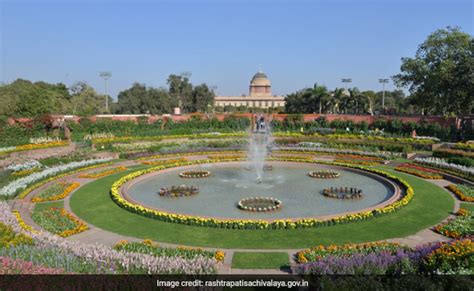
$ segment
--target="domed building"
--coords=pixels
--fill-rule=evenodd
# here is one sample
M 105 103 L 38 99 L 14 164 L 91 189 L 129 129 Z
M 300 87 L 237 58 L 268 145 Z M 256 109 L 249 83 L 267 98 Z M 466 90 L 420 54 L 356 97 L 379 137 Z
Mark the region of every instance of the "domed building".
M 219 107 L 231 106 L 236 107 L 243 106 L 247 107 L 268 108 L 283 107 L 285 103 L 284 97 L 280 96 L 272 96 L 271 87 L 271 83 L 266 74 L 259 70 L 252 78 L 250 82 L 249 89 L 249 95 L 235 96 L 216 96 L 214 102 L 214 106 Z

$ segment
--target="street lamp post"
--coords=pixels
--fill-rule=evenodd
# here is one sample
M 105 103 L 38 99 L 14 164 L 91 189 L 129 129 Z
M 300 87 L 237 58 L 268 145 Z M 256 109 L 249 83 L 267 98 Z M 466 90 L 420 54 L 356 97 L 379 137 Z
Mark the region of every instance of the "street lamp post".
M 347 93 L 348 91 L 348 83 L 351 83 L 352 81 L 352 79 L 350 78 L 343 78 L 342 77 L 341 82 L 345 83 L 345 89 Z M 345 108 L 345 113 L 347 113 L 347 108 Z
M 389 79 L 379 79 L 379 83 L 382 83 L 383 87 L 382 104 L 382 110 L 385 110 L 385 83 L 386 85 L 389 81 Z
M 347 83 L 351 83 L 352 81 L 352 79 L 350 78 L 343 78 L 342 77 L 341 82 L 345 83 L 345 88 L 347 92 L 348 87 Z
M 111 72 L 105 72 L 105 71 L 100 73 L 100 78 L 101 76 L 104 80 L 105 88 L 105 103 L 106 111 L 108 114 L 109 110 L 108 102 L 107 87 L 107 80 L 112 76 Z

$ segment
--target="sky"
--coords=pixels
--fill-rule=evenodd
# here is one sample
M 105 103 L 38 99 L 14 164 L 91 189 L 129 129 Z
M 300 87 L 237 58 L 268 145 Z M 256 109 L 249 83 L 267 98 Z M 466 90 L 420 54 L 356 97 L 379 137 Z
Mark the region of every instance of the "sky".
M 113 73 L 108 83 L 108 92 L 113 98 L 136 82 L 155 87 L 165 86 L 168 74 L 191 73 L 191 82 L 215 86 L 217 94 L 227 96 L 247 94 L 250 79 L 259 69 L 260 64 L 271 81 L 273 93 L 284 95 L 317 83 L 332 89 L 343 86 L 340 78 L 352 78 L 351 86 L 364 90 L 381 90 L 378 78 L 388 78 L 400 72 L 401 57 L 413 57 L 418 47 L 430 33 L 447 26 L 459 26 L 463 31 L 473 35 L 473 1 L 450 0 L 367 0 L 363 1 L 241 0 L 110 1 L 106 0 L 84 1 L 0 0 L 0 82 L 9 83 L 18 78 L 56 83 L 61 82 L 69 86 L 78 81 L 86 81 L 99 92 L 104 93 L 104 83 L 99 75 L 102 70 Z M 385 88 L 391 90 L 396 88 L 391 81 Z

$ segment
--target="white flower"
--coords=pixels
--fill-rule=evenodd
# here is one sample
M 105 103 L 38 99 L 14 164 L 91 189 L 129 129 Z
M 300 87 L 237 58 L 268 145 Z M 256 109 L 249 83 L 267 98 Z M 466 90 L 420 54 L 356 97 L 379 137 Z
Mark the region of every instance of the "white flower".
M 474 175 L 474 167 L 469 167 L 451 163 L 446 162 L 445 160 L 440 158 L 431 157 L 429 158 L 415 158 L 415 162 L 417 162 L 423 164 L 440 168 L 447 169 L 463 173 L 469 175 Z
M 9 166 L 6 168 L 7 170 L 18 171 L 27 170 L 35 168 L 41 168 L 42 166 L 42 164 L 36 160 L 32 160 L 19 164 L 13 164 Z
M 106 162 L 111 160 L 111 158 L 104 158 L 100 159 L 94 159 L 76 162 L 72 162 L 67 164 L 54 166 L 55 167 L 48 168 L 40 172 L 37 172 L 22 178 L 13 181 L 0 189 L 0 196 L 13 196 L 17 191 L 22 190 L 26 188 L 33 183 L 58 173 L 98 163 Z

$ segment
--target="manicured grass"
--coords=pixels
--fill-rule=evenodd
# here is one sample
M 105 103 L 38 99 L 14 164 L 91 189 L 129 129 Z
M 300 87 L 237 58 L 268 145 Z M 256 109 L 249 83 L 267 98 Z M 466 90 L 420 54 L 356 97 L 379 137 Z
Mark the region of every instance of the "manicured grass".
M 270 249 L 283 248 L 290 249 L 305 248 L 320 244 L 335 244 L 358 243 L 407 236 L 415 233 L 423 229 L 437 224 L 450 214 L 454 206 L 454 200 L 447 191 L 429 182 L 414 176 L 394 171 L 392 167 L 384 166 L 377 167 L 402 178 L 413 186 L 415 193 L 414 199 L 406 206 L 397 212 L 365 221 L 325 227 L 287 230 L 237 230 L 199 227 L 163 222 L 129 212 L 121 208 L 112 201 L 109 194 L 110 187 L 115 180 L 133 171 L 126 171 L 108 176 L 89 183 L 78 189 L 71 198 L 70 202 L 73 212 L 82 219 L 100 228 L 124 235 L 143 239 L 148 238 L 156 241 L 193 246 L 205 246 L 223 248 L 266 248 Z
M 235 252 L 232 259 L 232 268 L 243 269 L 274 269 L 289 268 L 289 257 L 288 253 L 278 252 Z
M 61 201 L 44 202 L 40 203 L 35 203 L 35 207 L 34 210 L 35 212 L 40 211 L 53 207 L 61 208 L 64 207 L 64 201 L 60 200 Z
M 474 203 L 465 202 L 461 202 L 461 203 L 460 207 L 470 211 L 473 212 L 474 212 Z

